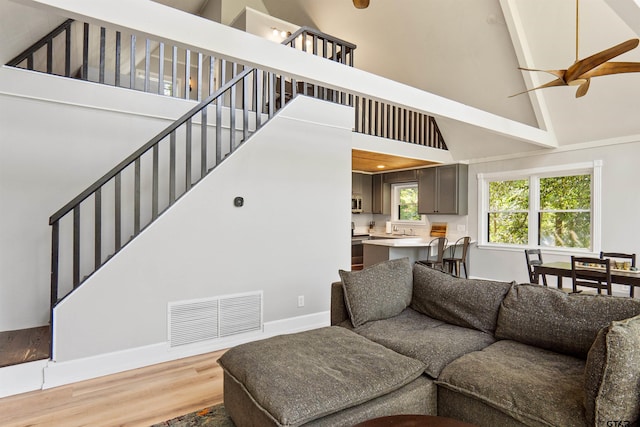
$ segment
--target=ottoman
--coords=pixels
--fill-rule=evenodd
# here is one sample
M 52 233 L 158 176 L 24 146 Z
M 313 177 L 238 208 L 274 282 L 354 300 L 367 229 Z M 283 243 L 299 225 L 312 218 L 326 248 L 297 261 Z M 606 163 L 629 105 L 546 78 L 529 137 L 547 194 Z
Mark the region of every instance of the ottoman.
M 224 402 L 226 410 L 237 427 L 254 426 L 297 426 L 301 425 L 328 426 L 352 425 L 370 418 L 405 413 L 435 415 L 437 404 L 435 383 L 423 374 L 425 367 L 422 362 L 399 354 L 344 328 L 334 326 L 293 334 L 278 336 L 237 346 L 226 352 L 218 361 L 224 372 Z

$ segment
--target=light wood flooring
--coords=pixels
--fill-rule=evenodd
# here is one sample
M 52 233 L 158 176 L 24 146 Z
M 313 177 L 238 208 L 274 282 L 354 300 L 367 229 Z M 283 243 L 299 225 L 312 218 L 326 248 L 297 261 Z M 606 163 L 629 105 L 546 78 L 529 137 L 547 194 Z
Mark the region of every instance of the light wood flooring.
M 147 426 L 223 402 L 223 373 L 216 361 L 223 354 L 225 350 L 164 363 L 90 380 L 45 390 L 40 390 L 0 399 L 0 426 L 6 427 L 43 426 L 61 426 L 65 427 L 86 426 Z

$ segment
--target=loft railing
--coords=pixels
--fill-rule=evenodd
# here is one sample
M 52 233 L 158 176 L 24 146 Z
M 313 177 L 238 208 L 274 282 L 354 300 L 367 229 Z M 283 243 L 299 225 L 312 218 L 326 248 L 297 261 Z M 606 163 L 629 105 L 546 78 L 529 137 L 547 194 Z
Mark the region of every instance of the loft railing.
M 54 306 L 128 243 L 244 142 L 294 96 L 299 85 L 330 100 L 348 100 L 350 96 L 315 85 L 308 85 L 279 74 L 259 70 L 220 60 L 221 76 L 229 69 L 230 78 L 220 88 L 141 147 L 50 217 L 52 229 L 51 305 Z M 291 35 L 284 43 L 291 43 L 300 35 L 331 40 L 328 36 L 304 28 Z M 287 93 L 287 87 L 294 92 Z
M 11 61 L 7 65 L 100 83 L 198 101 L 212 94 L 226 82 L 232 67 L 243 67 L 227 63 L 209 55 L 147 39 L 140 39 L 133 34 L 110 30 L 98 26 L 69 19 Z M 446 150 L 446 145 L 434 119 L 428 115 L 390 104 L 352 95 L 290 79 L 280 79 L 278 83 L 278 93 L 289 99 L 299 93 L 314 97 L 355 106 L 355 132 Z M 355 45 L 306 27 L 302 27 L 286 40 L 288 46 L 353 67 Z

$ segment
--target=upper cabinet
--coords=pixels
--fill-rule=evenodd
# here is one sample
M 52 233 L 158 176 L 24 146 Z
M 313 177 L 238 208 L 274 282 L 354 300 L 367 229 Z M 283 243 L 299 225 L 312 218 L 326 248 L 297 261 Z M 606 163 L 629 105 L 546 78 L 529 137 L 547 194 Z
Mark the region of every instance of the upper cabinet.
M 443 214 L 466 215 L 468 210 L 467 202 L 468 192 L 468 166 L 465 164 L 454 164 L 442 166 L 422 169 L 418 170 L 418 210 L 420 214 Z
M 390 215 L 390 184 L 385 181 L 385 174 L 377 174 L 372 176 L 372 213 L 379 214 Z
M 372 176 L 370 175 L 352 172 L 352 195 L 356 195 L 362 197 L 362 213 L 372 213 Z

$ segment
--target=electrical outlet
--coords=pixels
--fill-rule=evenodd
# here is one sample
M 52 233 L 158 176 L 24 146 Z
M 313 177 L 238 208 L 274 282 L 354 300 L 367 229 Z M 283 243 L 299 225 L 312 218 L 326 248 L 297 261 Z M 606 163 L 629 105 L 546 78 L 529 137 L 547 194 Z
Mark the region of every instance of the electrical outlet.
M 305 296 L 302 295 L 298 296 L 298 307 L 303 307 L 305 303 L 304 301 L 304 297 Z

